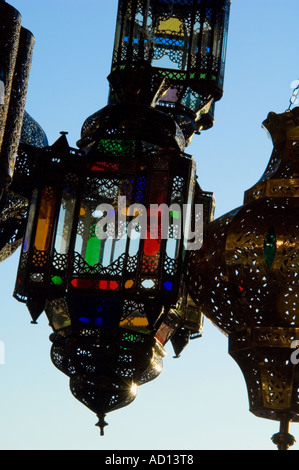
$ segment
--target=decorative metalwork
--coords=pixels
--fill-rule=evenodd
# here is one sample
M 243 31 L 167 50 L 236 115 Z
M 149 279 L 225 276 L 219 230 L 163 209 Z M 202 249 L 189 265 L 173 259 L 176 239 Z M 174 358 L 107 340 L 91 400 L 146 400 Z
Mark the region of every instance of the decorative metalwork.
M 24 144 L 33 146 L 39 148 L 47 147 L 49 145 L 47 137 L 45 132 L 42 128 L 25 110 L 24 113 L 21 132 L 20 144 Z M 17 157 L 20 158 L 20 156 Z
M 293 341 L 297 341 L 299 332 L 298 309 L 299 226 L 297 218 L 299 201 L 298 166 L 299 142 L 299 107 L 280 115 L 271 112 L 263 125 L 271 134 L 274 146 L 272 155 L 265 172 L 260 181 L 245 193 L 244 205 L 219 218 L 206 227 L 203 246 L 200 251 L 191 253 L 188 275 L 191 296 L 201 311 L 217 325 L 229 338 L 230 353 L 240 366 L 247 382 L 250 409 L 255 415 L 281 421 L 285 430 L 285 420 L 299 422 L 298 366 L 291 361 Z M 288 447 L 293 439 L 282 431 L 286 440 L 284 445 Z M 273 439 L 283 447 L 280 435 Z
M 84 123 L 77 149 L 70 148 L 65 133 L 50 147 L 42 128 L 24 111 L 25 99 L 34 37 L 21 27 L 19 14 L 0 0 L 0 11 L 7 14 L 2 26 L 11 43 L 0 58 L 0 83 L 4 92 L 5 115 L 1 116 L 1 169 L 3 174 L 2 213 L 0 220 L 0 261 L 8 256 L 23 242 L 14 294 L 16 300 L 26 303 L 34 324 L 44 311 L 53 330 L 51 356 L 54 365 L 69 377 L 71 393 L 97 414 L 102 435 L 104 431 L 106 413 L 127 405 L 135 398 L 138 386 L 156 378 L 162 371 L 165 344 L 170 340 L 177 358 L 191 340 L 202 336 L 203 315 L 188 294 L 186 272 L 189 244 L 189 228 L 196 239 L 200 238 L 198 222 L 208 224 L 213 218 L 213 194 L 202 191 L 197 182 L 194 159 L 184 152 L 194 133 L 212 126 L 215 103 L 222 95 L 230 0 L 209 0 L 199 3 L 194 0 L 120 0 L 112 69 L 109 76 L 110 94 L 108 106 L 89 117 Z M 194 213 L 195 204 L 203 204 L 203 214 Z M 192 209 L 185 215 L 185 205 Z
M 0 2 L 0 27 L 1 31 L 0 44 L 0 154 L 0 205 L 1 209 L 0 224 L 0 260 L 2 261 L 11 255 L 22 244 L 23 231 L 32 184 L 30 175 L 33 171 L 37 148 L 47 145 L 45 134 L 35 121 L 25 112 L 25 104 L 34 43 L 35 41 L 32 33 L 21 26 L 21 14 L 6 2 Z
M 1 178 L 0 185 L 5 188 L 11 181 L 13 174 L 22 127 L 25 105 L 34 40 L 32 33 L 21 26 L 21 18 L 19 12 L 4 2 L 0 2 L 1 51 L 0 56 L 0 79 L 4 93 L 0 103 L 1 110 L 0 119 L 0 174 Z
M 186 282 L 183 269 L 186 256 L 185 240 L 176 224 L 176 211 L 183 213 L 183 206 L 211 198 L 209 194 L 204 195 L 195 181 L 195 164 L 192 157 L 182 152 L 182 142 L 177 126 L 171 117 L 151 108 L 136 106 L 136 112 L 126 105 L 108 106 L 98 114 L 99 119 L 88 135 L 84 124 L 79 150 L 71 149 L 64 133 L 53 146 L 37 150 L 32 192 L 14 296 L 20 301 L 26 302 L 34 323 L 44 310 L 54 331 L 52 354 L 53 362 L 70 377 L 70 387 L 73 395 L 99 415 L 99 425 L 103 431 L 105 413 L 127 404 L 134 398 L 131 393 L 138 385 L 154 378 L 162 369 L 163 346 L 171 339 L 177 357 L 192 338 L 201 336 L 203 318 L 186 293 Z M 167 204 L 171 210 L 168 215 L 167 237 L 162 237 L 163 225 L 153 205 L 163 212 Z M 103 223 L 103 204 L 109 205 L 113 218 Z M 126 345 L 123 353 L 123 338 L 131 338 L 131 349 Z M 136 117 L 140 114 L 143 126 L 136 129 Z M 84 351 L 84 365 L 79 351 Z

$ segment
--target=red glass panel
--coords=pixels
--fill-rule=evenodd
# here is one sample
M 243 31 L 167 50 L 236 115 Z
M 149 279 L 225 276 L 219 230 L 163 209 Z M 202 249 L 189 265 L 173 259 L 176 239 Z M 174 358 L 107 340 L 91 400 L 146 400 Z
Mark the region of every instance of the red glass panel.
M 101 162 L 98 162 L 94 163 L 89 163 L 87 166 L 88 170 L 95 171 L 118 171 L 119 169 L 119 164 L 117 163 Z
M 113 281 L 107 280 L 109 281 L 101 280 L 101 281 L 90 279 L 74 279 L 71 281 L 71 285 L 76 288 L 86 289 L 90 289 L 111 290 L 116 290 L 119 288 L 119 284 L 117 281 Z
M 167 202 L 167 186 L 168 178 L 166 172 L 154 172 L 151 179 L 148 197 L 147 226 L 146 237 L 143 248 L 144 256 L 143 268 L 144 272 L 152 272 L 157 269 L 160 256 L 161 242 L 162 225 L 164 218 L 163 207 L 158 207 Z

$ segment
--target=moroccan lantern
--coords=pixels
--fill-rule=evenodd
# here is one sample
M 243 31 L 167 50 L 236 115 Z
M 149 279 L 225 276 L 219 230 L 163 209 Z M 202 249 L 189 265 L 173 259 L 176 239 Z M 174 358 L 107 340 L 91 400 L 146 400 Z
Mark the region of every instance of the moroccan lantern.
M 165 343 L 172 339 L 177 356 L 192 336 L 201 336 L 202 316 L 187 295 L 184 273 L 185 258 L 191 241 L 187 227 L 191 226 L 195 194 L 201 194 L 195 179 L 195 164 L 192 157 L 184 153 L 184 140 L 172 118 L 166 114 L 146 106 L 120 104 L 107 106 L 83 126 L 79 150 L 71 149 L 64 133 L 53 146 L 38 150 L 34 179 L 14 296 L 26 303 L 35 323 L 44 309 L 54 330 L 53 336 L 52 358 L 55 365 L 69 376 L 72 393 L 99 416 L 99 425 L 103 430 L 105 413 L 129 404 L 135 398 L 136 386 L 154 378 L 160 372 Z M 194 227 L 198 231 L 203 223 L 203 218 Z M 185 207 L 192 209 L 184 216 Z
M 245 193 L 244 205 L 215 220 L 205 228 L 202 250 L 190 252 L 188 274 L 191 297 L 204 314 L 228 336 L 230 355 L 236 360 L 244 375 L 248 391 L 250 410 L 255 416 L 280 421 L 281 431 L 273 436 L 273 442 L 283 451 L 295 443 L 289 432 L 289 422 L 299 422 L 299 374 L 296 348 L 299 337 L 298 300 L 299 234 L 298 214 L 299 206 L 299 173 L 298 166 L 299 144 L 299 107 L 281 114 L 270 113 L 263 124 L 273 139 L 274 148 L 270 161 L 261 179 Z
M 51 356 L 54 365 L 69 377 L 71 393 L 98 416 L 98 425 L 103 435 L 106 414 L 130 403 L 135 399 L 138 386 L 156 378 L 161 372 L 166 343 L 170 340 L 177 358 L 190 340 L 202 336 L 203 315 L 188 294 L 186 272 L 187 259 L 191 250 L 198 250 L 202 242 L 202 226 L 213 218 L 213 194 L 202 191 L 196 179 L 196 169 L 193 157 L 184 152 L 195 131 L 212 126 L 214 102 L 221 98 L 229 7 L 229 1 L 212 0 L 200 6 L 194 1 L 120 1 L 112 70 L 109 76 L 110 96 L 108 105 L 85 120 L 77 149 L 70 148 L 65 133 L 51 146 L 20 146 L 14 180 L 16 190 L 22 178 L 22 164 L 35 160 L 26 179 L 24 193 L 29 202 L 14 296 L 17 300 L 26 303 L 34 324 L 44 310 L 53 330 Z M 170 56 L 174 70 L 157 63 L 164 56 Z M 135 52 L 141 21 L 144 26 L 136 58 Z
M 121 82 L 124 88 L 140 92 L 140 87 L 145 80 L 154 83 L 163 77 L 169 86 L 165 94 L 158 99 L 157 107 L 172 115 L 184 132 L 188 143 L 195 132 L 211 127 L 210 108 L 213 114 L 214 103 L 222 98 L 230 6 L 230 0 L 208 0 L 201 2 L 197 0 L 119 0 L 118 12 L 112 68 L 110 80 L 112 85 L 111 102 L 115 99 L 112 84 Z M 133 86 L 130 77 L 135 70 L 139 71 Z M 140 69 L 144 69 L 144 74 L 140 73 Z
M 0 0 L 0 134 L 0 262 L 11 255 L 21 245 L 28 203 L 28 198 L 31 190 L 30 175 L 34 167 L 36 148 L 47 144 L 44 132 L 25 110 L 25 106 L 33 48 L 35 40 L 31 32 L 21 26 L 21 14 L 14 7 Z
M 31 32 L 21 26 L 21 17 L 19 12 L 14 8 L 3 1 L 0 2 L 0 108 L 0 189 L 5 189 L 10 183 L 12 179 L 22 127 L 25 109 L 25 104 L 34 43 L 34 38 Z

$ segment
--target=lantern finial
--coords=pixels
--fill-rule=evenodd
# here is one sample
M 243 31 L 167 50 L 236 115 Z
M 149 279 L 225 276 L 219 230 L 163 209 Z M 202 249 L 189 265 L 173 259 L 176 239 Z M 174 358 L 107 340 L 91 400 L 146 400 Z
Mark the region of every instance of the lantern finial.
M 101 436 L 104 436 L 104 428 L 109 425 L 108 424 L 105 420 L 105 416 L 107 416 L 103 413 L 99 415 L 98 416 L 99 420 L 97 424 L 95 425 L 99 427 L 101 432 Z

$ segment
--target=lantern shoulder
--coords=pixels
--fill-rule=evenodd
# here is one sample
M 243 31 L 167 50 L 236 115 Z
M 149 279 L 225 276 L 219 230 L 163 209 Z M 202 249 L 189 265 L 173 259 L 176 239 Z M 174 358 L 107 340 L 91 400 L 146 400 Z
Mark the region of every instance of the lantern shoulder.
M 174 120 L 169 115 L 158 110 L 152 107 L 141 104 L 123 103 L 117 104 L 110 104 L 88 117 L 83 124 L 81 132 L 81 139 L 77 142 L 77 146 L 83 150 L 89 149 L 100 137 L 105 136 L 116 138 L 130 138 L 149 141 L 154 144 L 173 147 L 181 151 L 185 150 L 185 138 L 180 128 Z
M 286 112 L 279 114 L 272 112 L 269 113 L 266 120 L 264 121 L 262 125 L 268 132 L 272 140 L 274 146 L 288 139 L 299 139 L 299 107 L 295 107 L 294 109 L 287 110 Z

